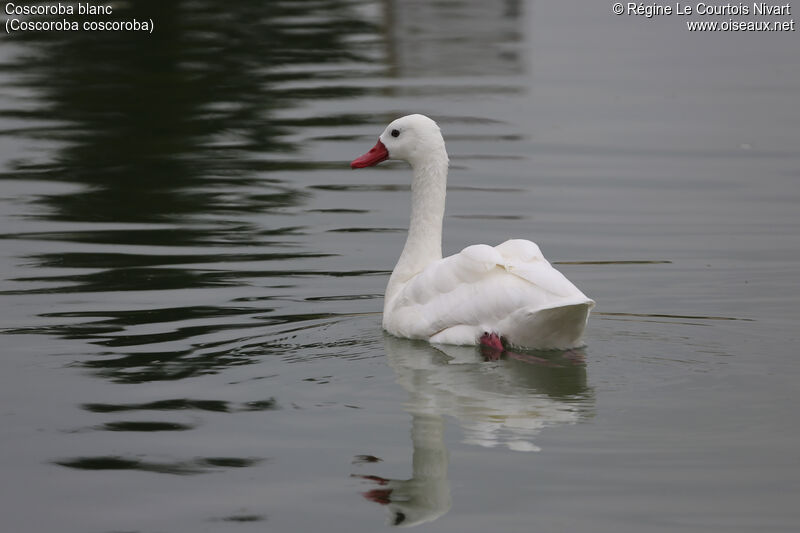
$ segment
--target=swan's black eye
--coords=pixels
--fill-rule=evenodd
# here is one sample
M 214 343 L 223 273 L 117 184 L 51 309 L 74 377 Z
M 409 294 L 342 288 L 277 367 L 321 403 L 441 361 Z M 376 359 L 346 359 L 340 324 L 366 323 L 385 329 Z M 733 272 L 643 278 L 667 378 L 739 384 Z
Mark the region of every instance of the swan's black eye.
M 396 129 L 393 129 L 391 132 L 391 136 L 396 137 L 397 137 L 400 135 L 400 131 Z

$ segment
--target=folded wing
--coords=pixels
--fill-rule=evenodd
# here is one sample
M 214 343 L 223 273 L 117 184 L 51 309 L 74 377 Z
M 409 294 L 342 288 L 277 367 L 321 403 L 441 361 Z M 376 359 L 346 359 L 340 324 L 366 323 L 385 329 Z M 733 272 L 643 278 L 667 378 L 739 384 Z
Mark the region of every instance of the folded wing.
M 590 306 L 594 303 L 547 261 L 536 244 L 526 240 L 509 240 L 496 247 L 485 245 L 472 245 L 454 255 L 433 263 L 409 281 L 389 305 L 384 320 L 384 327 L 391 333 L 399 336 L 458 344 L 474 344 L 481 332 L 496 331 L 502 334 L 501 327 L 508 331 L 524 330 L 526 324 L 514 323 L 527 320 L 535 324 L 533 317 L 538 311 L 578 305 Z

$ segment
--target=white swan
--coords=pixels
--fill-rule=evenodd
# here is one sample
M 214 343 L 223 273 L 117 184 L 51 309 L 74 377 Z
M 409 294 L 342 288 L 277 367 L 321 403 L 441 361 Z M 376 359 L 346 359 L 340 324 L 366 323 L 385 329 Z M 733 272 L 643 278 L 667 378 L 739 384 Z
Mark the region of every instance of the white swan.
M 405 246 L 388 282 L 383 311 L 383 328 L 395 336 L 445 344 L 468 345 L 482 344 L 496 350 L 502 350 L 509 345 L 534 349 L 565 349 L 583 345 L 581 337 L 594 301 L 586 296 L 547 261 L 536 244 L 526 240 L 509 240 L 495 247 L 482 244 L 469 246 L 456 254 L 443 259 L 441 250 L 442 226 L 445 204 L 448 157 L 439 126 L 425 115 L 414 114 L 397 119 L 387 126 L 374 147 L 351 163 L 352 169 L 373 166 L 387 159 L 406 160 L 413 168 L 411 218 Z

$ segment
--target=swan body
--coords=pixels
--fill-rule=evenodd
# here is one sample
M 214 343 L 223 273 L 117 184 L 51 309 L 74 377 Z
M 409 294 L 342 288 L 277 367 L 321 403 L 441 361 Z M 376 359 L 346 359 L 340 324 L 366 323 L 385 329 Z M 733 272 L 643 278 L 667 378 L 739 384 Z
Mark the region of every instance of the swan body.
M 351 163 L 352 168 L 371 166 L 387 159 L 407 160 L 413 169 L 411 218 L 406 243 L 387 285 L 383 314 L 383 328 L 395 336 L 445 344 L 476 345 L 485 334 L 497 334 L 508 345 L 533 349 L 566 349 L 581 346 L 583 331 L 594 303 L 546 260 L 535 242 L 519 239 L 509 240 L 495 247 L 482 244 L 472 245 L 449 257 L 442 258 L 441 245 L 448 161 L 445 145 L 438 125 L 427 116 L 415 114 L 402 117 L 389 124 L 371 150 Z

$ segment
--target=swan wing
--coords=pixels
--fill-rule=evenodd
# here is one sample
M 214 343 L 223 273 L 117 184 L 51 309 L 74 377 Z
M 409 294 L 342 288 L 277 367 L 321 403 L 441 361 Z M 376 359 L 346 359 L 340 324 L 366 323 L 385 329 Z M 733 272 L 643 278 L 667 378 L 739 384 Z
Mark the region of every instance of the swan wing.
M 505 242 L 495 248 L 503 257 L 506 261 L 504 265 L 507 271 L 529 282 L 540 289 L 555 297 L 572 298 L 579 296 L 585 297 L 582 292 L 559 271 L 552 266 L 543 255 L 538 246 L 529 240 L 514 239 Z
M 500 326 L 508 328 L 513 317 L 527 317 L 538 310 L 590 302 L 590 300 L 546 260 L 535 243 L 524 240 L 510 240 L 496 247 L 480 244 L 467 247 L 460 252 L 431 264 L 407 282 L 387 306 L 384 316 L 384 326 L 390 333 L 400 336 L 457 344 L 474 344 L 481 331 L 498 331 Z

